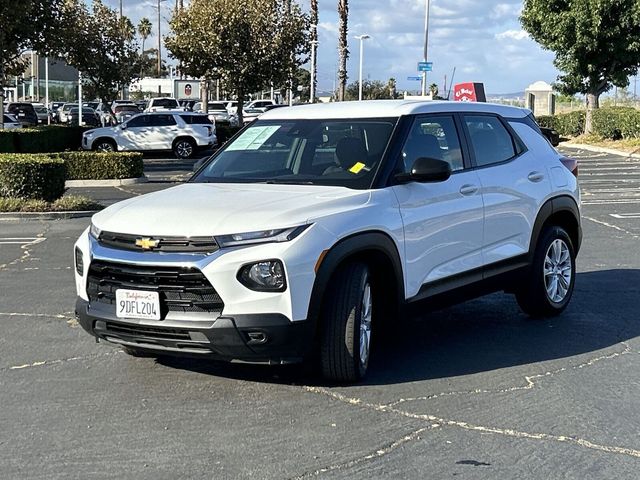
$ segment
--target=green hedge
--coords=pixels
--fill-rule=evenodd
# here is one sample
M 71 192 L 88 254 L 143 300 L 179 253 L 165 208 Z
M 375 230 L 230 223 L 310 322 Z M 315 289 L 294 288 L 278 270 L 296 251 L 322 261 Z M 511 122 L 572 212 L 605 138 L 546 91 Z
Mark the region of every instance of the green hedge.
M 536 118 L 540 126 L 551 128 L 555 129 L 561 136 L 578 136 L 584 133 L 584 128 L 586 115 L 586 111 L 575 111 L 573 112 L 551 116 L 540 116 Z
M 36 155 L 6 154 L 0 156 L 0 197 L 13 197 L 27 199 L 41 199 L 47 201 L 53 201 L 61 197 L 65 189 L 66 169 L 63 159 L 53 158 L 47 155 Z
M 640 138 L 640 111 L 630 107 L 612 107 L 594 110 L 593 115 L 593 133 L 598 136 L 604 139 L 616 140 L 634 138 Z
M 85 152 L 67 152 L 56 154 L 57 157 L 63 159 L 66 165 L 68 180 L 96 180 L 113 179 L 136 178 L 143 176 L 143 155 L 140 153 L 115 152 L 105 153 L 99 153 L 91 151 Z
M 84 127 L 74 126 L 51 125 L 38 127 L 12 130 L 4 130 L 0 131 L 0 153 L 50 153 L 71 150 L 77 150 L 81 148 L 82 133 L 88 129 Z

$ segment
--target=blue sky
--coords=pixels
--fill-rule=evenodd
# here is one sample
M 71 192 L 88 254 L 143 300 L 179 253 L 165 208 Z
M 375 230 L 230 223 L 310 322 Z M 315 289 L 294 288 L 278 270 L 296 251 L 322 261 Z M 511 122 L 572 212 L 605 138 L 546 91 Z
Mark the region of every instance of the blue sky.
M 518 20 L 523 0 L 431 0 L 429 58 L 435 65 L 428 82 L 443 85 L 445 74 L 450 80 L 452 72 L 456 66 L 455 82 L 470 81 L 484 82 L 487 93 L 509 93 L 522 91 L 537 79 L 552 83 L 558 74 L 553 65 L 553 53 L 544 51 L 523 32 Z M 391 77 L 396 78 L 399 90 L 414 90 L 419 88 L 419 82 L 408 81 L 407 77 L 416 75 L 417 62 L 422 60 L 425 10 L 426 0 L 350 0 L 349 43 L 351 54 L 348 66 L 349 82 L 357 81 L 360 43 L 353 36 L 365 33 L 373 37 L 365 41 L 364 76 L 373 80 L 386 80 Z M 336 10 L 337 0 L 319 0 L 320 7 L 318 61 L 318 75 L 319 89 L 330 91 L 333 87 L 338 57 L 337 48 L 338 19 Z M 153 7 L 157 2 L 150 0 L 124 0 L 124 13 L 136 23 L 143 16 L 149 17 L 155 25 L 156 11 Z M 162 6 L 163 34 L 168 31 L 167 21 L 175 4 L 175 0 L 166 0 Z M 106 4 L 116 8 L 119 0 L 105 0 Z M 309 0 L 299 0 L 304 9 L 308 12 Z M 156 45 L 153 37 L 147 41 L 147 45 Z

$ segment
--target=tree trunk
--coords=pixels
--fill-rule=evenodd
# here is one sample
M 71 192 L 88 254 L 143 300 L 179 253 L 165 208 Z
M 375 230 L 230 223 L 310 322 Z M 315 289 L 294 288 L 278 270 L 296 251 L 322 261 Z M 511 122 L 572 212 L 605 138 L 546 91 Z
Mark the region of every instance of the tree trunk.
M 141 78 L 142 80 L 144 71 L 143 72 L 144 64 L 144 49 L 146 37 L 143 37 L 142 40 L 142 50 L 140 60 L 141 64 L 140 69 L 140 80 Z
M 4 69 L 2 64 L 0 62 L 0 130 L 4 130 L 4 87 L 5 82 Z
M 347 60 L 349 56 L 348 43 L 348 0 L 338 0 L 339 28 L 339 65 L 338 78 L 339 82 L 338 89 L 338 101 L 344 101 L 345 97 L 347 80 Z
M 202 111 L 204 114 L 208 114 L 208 79 L 205 78 L 201 80 L 200 84 L 201 88 L 200 97 L 202 104 Z
M 244 125 L 243 124 L 243 101 L 244 93 L 240 88 L 237 92 L 238 98 L 237 109 L 238 125 L 241 129 Z
M 311 25 L 315 27 L 311 31 L 311 41 L 316 42 L 316 46 L 313 50 L 313 56 L 312 63 L 314 67 L 311 73 L 312 80 L 314 84 L 313 86 L 314 96 L 317 96 L 317 55 L 318 47 L 317 49 L 318 33 L 317 29 L 319 17 L 318 6 L 318 0 L 311 0 Z M 310 97 L 310 102 L 314 104 L 314 99 Z
M 593 110 L 599 108 L 599 98 L 600 94 L 589 93 L 591 94 L 587 94 L 587 106 L 585 122 L 585 126 L 584 133 L 588 135 L 593 132 Z

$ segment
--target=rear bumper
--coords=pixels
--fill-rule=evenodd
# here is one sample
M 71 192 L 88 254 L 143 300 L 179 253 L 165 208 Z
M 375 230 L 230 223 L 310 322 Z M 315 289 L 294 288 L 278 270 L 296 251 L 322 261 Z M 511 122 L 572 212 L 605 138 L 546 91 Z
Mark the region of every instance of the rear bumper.
M 76 316 L 82 328 L 95 337 L 111 343 L 164 355 L 208 357 L 214 359 L 229 361 L 235 360 L 256 363 L 292 363 L 301 361 L 310 350 L 314 339 L 314 329 L 311 321 L 292 322 L 280 314 L 264 314 L 228 316 L 221 316 L 211 321 L 193 320 L 151 321 L 125 320 L 116 317 L 113 313 L 98 306 L 92 309 L 90 303 L 78 297 L 76 304 Z

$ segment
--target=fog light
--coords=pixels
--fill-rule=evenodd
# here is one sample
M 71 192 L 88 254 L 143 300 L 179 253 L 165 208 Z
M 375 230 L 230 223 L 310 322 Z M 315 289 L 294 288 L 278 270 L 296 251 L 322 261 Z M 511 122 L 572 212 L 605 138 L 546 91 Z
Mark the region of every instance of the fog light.
M 81 250 L 77 247 L 75 249 L 75 265 L 76 271 L 79 275 L 83 276 L 83 255 Z
M 243 266 L 238 273 L 238 280 L 249 289 L 257 291 L 276 292 L 280 292 L 286 290 L 286 282 L 283 264 L 278 260 L 268 260 Z

